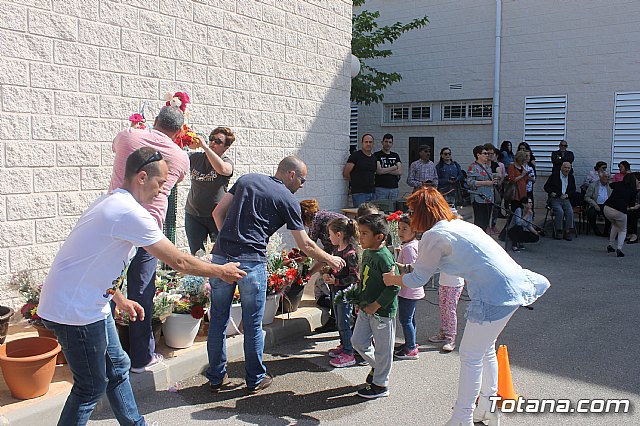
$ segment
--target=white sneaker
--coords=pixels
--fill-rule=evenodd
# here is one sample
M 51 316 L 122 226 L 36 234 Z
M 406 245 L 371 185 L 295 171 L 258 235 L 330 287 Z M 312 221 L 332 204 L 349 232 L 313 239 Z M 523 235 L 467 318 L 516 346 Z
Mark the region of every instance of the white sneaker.
M 131 373 L 136 373 L 138 374 L 143 373 L 146 371 L 151 371 L 151 367 L 160 363 L 164 360 L 163 355 L 156 353 L 154 353 L 151 360 L 148 364 L 143 367 L 135 368 L 130 368 Z
M 484 423 L 488 426 L 500 426 L 500 418 L 499 411 L 491 412 L 488 410 L 479 410 L 476 408 L 473 414 L 473 422 L 480 422 Z
M 454 350 L 456 346 L 455 341 L 451 341 L 453 342 L 447 342 L 447 343 L 443 345 L 442 350 L 446 352 L 450 352 Z

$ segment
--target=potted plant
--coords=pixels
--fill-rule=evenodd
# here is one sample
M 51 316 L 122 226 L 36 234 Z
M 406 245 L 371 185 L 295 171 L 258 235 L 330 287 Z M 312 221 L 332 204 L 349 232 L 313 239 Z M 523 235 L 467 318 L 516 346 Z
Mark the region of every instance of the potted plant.
M 283 291 L 279 310 L 278 313 L 286 313 L 295 312 L 298 308 L 302 298 L 304 290 L 304 286 L 310 281 L 309 271 L 311 266 L 312 259 L 305 256 L 299 249 L 294 247 L 284 258 L 284 265 L 288 267 L 287 282 Z M 295 277 L 291 270 L 295 270 Z
M 17 289 L 25 301 L 20 310 L 22 316 L 38 332 L 38 336 L 57 339 L 54 333 L 46 328 L 37 313 L 42 286 L 42 283 L 36 283 L 32 271 L 24 270 L 13 275 L 10 280 L 10 286 Z M 66 360 L 62 351 L 59 351 L 56 360 L 57 364 L 66 364 Z
M 198 331 L 203 316 L 208 305 L 209 297 L 206 291 L 205 282 L 205 278 L 188 275 L 180 278 L 175 289 L 170 289 L 166 297 L 173 302 L 173 309 L 171 314 L 167 318 L 162 328 L 165 339 L 165 343 L 169 346 L 175 348 L 183 348 L 190 347 L 193 343 Z
M 9 307 L 0 305 L 0 345 L 4 343 L 8 330 L 9 322 L 14 313 L 13 309 Z

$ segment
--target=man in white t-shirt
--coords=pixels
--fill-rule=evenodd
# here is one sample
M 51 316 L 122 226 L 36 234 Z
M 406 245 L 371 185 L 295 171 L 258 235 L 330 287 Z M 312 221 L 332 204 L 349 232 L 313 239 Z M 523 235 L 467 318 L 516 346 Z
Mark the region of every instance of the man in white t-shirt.
M 59 425 L 85 425 L 101 396 L 106 392 L 117 420 L 120 424 L 145 425 L 144 418 L 139 414 L 129 380 L 130 359 L 120 346 L 109 303 L 112 299 L 118 308 L 129 315 L 132 321 L 144 320 L 146 313 L 140 304 L 124 297 L 120 290 L 128 265 L 136 252 L 136 247 L 141 247 L 176 270 L 205 277 L 214 276 L 231 283 L 247 275 L 238 268 L 239 262 L 220 265 L 209 264 L 179 250 L 165 237 L 152 216 L 141 204 L 151 202 L 160 191 L 167 180 L 168 166 L 161 153 L 147 146 L 134 151 L 126 161 L 125 179 L 121 187 L 99 198 L 84 212 L 58 253 L 43 286 L 38 311 L 46 327 L 54 332 L 59 341 L 73 376 L 73 386 L 60 417 Z

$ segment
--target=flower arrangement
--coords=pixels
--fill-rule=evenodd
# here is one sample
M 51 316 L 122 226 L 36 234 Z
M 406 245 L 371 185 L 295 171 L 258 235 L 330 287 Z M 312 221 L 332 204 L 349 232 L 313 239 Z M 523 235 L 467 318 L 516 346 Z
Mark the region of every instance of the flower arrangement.
M 165 94 L 166 106 L 175 106 L 181 109 L 182 112 L 185 113 L 188 105 L 190 103 L 190 99 L 189 95 L 185 92 L 175 92 L 173 95 L 170 91 Z
M 9 285 L 19 292 L 25 301 L 20 310 L 23 317 L 31 324 L 35 326 L 43 326 L 42 319 L 38 316 L 37 311 L 42 287 L 42 283 L 36 284 L 31 271 L 25 270 L 12 275 Z
M 399 210 L 386 217 L 386 219 L 389 224 L 389 234 L 391 237 L 391 246 L 395 249 L 399 249 L 402 243 L 399 237 L 398 232 L 398 225 L 403 215 L 402 211 Z
M 310 280 L 309 271 L 311 263 L 311 259 L 303 255 L 299 248 L 294 248 L 289 252 L 282 250 L 278 253 L 267 253 L 267 263 L 269 276 L 267 282 L 267 294 L 276 294 L 284 292 L 293 285 L 304 285 Z
M 181 297 L 174 302 L 173 309 L 173 313 L 190 314 L 194 318 L 199 319 L 203 317 L 209 301 L 209 297 L 205 283 L 205 278 L 190 275 L 186 275 L 180 279 L 178 286 L 173 290 L 168 291 L 171 294 L 177 294 Z
M 341 303 L 346 304 L 359 305 L 360 301 L 359 297 L 360 295 L 360 289 L 357 284 L 353 284 L 345 288 L 340 290 L 336 292 L 334 299 L 334 303 L 339 304 Z
M 129 118 L 130 124 L 131 122 L 130 127 L 140 129 L 145 129 L 146 127 L 146 120 L 144 116 L 140 113 L 133 113 Z
M 188 125 L 184 124 L 177 137 L 176 136 L 175 142 L 180 148 L 184 149 L 191 146 L 195 144 L 197 135 Z

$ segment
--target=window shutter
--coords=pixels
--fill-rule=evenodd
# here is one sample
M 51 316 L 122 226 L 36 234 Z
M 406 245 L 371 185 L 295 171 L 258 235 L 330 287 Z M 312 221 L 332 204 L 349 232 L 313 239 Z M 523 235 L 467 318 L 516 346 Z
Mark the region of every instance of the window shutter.
M 612 163 L 610 168 L 612 172 L 616 172 L 618 162 L 625 160 L 631 164 L 631 170 L 637 171 L 640 167 L 640 92 L 623 92 L 615 94 L 615 103 L 612 156 Z
M 350 113 L 350 130 L 349 134 L 350 146 L 350 152 L 357 150 L 358 142 L 358 106 L 352 103 Z
M 550 174 L 552 169 L 551 156 L 552 152 L 558 150 L 558 145 L 561 140 L 566 139 L 566 127 L 567 95 L 557 95 L 555 96 L 534 96 L 525 98 L 524 129 L 524 135 L 523 140 L 530 145 L 536 160 L 536 169 L 538 173 L 546 174 Z

